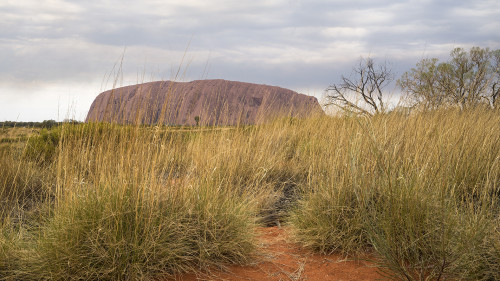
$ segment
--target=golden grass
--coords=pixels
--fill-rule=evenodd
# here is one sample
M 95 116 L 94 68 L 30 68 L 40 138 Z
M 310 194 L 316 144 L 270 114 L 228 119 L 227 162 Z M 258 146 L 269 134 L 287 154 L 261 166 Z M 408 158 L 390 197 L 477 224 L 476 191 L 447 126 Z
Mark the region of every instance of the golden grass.
M 245 263 L 252 259 L 255 248 L 254 227 L 258 224 L 291 223 L 298 241 L 307 247 L 324 252 L 342 252 L 348 254 L 369 250 L 377 252 L 381 268 L 388 268 L 395 278 L 414 280 L 445 277 L 473 279 L 497 278 L 499 253 L 494 246 L 498 244 L 498 209 L 500 173 L 500 113 L 489 110 L 462 111 L 448 109 L 408 115 L 390 114 L 370 118 L 314 116 L 306 119 L 284 118 L 258 126 L 182 128 L 130 126 L 107 124 L 65 124 L 58 129 L 60 136 L 53 157 L 37 156 L 36 143 L 44 141 L 34 136 L 25 147 L 3 151 L 0 172 L 1 199 L 13 206 L 3 210 L 0 240 L 0 278 L 37 279 L 153 279 L 178 272 L 202 270 L 210 266 L 221 267 L 228 263 Z M 17 262 L 2 268 L 13 256 Z

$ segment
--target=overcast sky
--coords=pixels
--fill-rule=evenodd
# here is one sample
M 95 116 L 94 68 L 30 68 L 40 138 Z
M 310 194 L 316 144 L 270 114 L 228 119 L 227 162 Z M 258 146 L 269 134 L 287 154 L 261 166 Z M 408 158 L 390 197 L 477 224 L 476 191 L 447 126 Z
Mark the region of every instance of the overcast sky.
M 93 100 L 100 92 L 113 87 L 114 81 L 119 77 L 116 87 L 162 79 L 174 79 L 181 81 L 216 78 L 280 86 L 320 98 L 329 85 L 338 82 L 342 74 L 348 74 L 361 57 L 371 56 L 377 61 L 388 61 L 397 77 L 427 56 L 446 59 L 453 48 L 477 46 L 500 49 L 500 1 L 496 0 L 422 0 L 383 1 L 257 0 L 144 0 L 140 1 L 96 0 L 1 0 L 0 5 L 0 120 L 37 121 L 68 118 L 84 119 Z M 123 76 L 118 76 L 115 67 L 123 55 Z

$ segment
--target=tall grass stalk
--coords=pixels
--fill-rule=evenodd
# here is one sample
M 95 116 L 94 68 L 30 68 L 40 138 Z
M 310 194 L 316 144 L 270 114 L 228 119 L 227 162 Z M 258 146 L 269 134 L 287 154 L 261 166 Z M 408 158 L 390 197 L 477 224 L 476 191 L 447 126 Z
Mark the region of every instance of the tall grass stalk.
M 300 244 L 324 253 L 339 252 L 350 256 L 371 251 L 385 274 L 396 279 L 417 280 L 449 278 L 475 280 L 498 280 L 499 252 L 499 228 L 500 136 L 498 112 L 483 110 L 441 110 L 407 116 L 394 113 L 371 118 L 315 116 L 306 119 L 284 118 L 260 125 L 223 127 L 169 127 L 91 123 L 76 125 L 66 124 L 59 128 L 56 149 L 42 145 L 47 140 L 33 136 L 34 151 L 2 153 L 0 173 L 3 194 L 24 194 L 23 186 L 30 187 L 32 196 L 1 196 L 4 202 L 20 207 L 14 214 L 9 206 L 4 213 L 1 230 L 0 279 L 155 279 L 181 272 L 195 271 L 250 261 L 256 248 L 254 226 L 290 223 Z M 4 263 L 14 257 L 15 263 Z
M 189 132 L 171 132 L 164 128 L 123 127 L 106 124 L 87 124 L 77 127 L 62 128 L 61 145 L 57 157 L 57 176 L 53 214 L 42 225 L 34 257 L 28 260 L 37 276 L 51 276 L 55 279 L 150 279 L 179 272 L 192 271 L 228 263 L 240 263 L 249 260 L 254 249 L 253 232 L 255 217 L 250 194 L 245 192 L 237 193 L 221 179 L 207 173 L 199 177 L 185 170 L 182 153 L 190 154 L 189 139 L 196 143 L 199 137 Z
M 478 110 L 470 111 L 443 110 L 404 116 L 393 114 L 376 116 L 370 119 L 338 118 L 331 121 L 329 130 L 323 131 L 323 144 L 329 139 L 335 142 L 330 146 L 323 145 L 324 166 L 311 175 L 311 181 L 316 183 L 308 188 L 292 213 L 291 220 L 297 239 L 304 245 L 324 253 L 337 252 L 356 255 L 362 248 L 374 251 L 383 272 L 389 277 L 407 280 L 440 280 L 445 278 L 488 279 L 493 271 L 487 261 L 494 260 L 498 253 L 484 247 L 484 243 L 491 245 L 497 238 L 493 233 L 498 224 L 500 135 L 497 125 L 500 120 L 499 112 Z

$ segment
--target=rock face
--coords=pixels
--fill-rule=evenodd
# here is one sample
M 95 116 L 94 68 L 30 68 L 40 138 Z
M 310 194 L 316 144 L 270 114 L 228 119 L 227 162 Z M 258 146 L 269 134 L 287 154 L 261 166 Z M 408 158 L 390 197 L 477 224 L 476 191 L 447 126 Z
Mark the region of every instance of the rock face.
M 316 98 L 278 87 L 222 80 L 196 80 L 198 81 L 185 82 L 158 81 L 129 86 L 106 91 L 98 95 L 92 104 L 85 121 L 100 121 L 115 122 L 123 124 L 130 123 L 180 125 L 195 125 L 198 118 L 200 125 L 220 125 L 257 124 L 282 115 L 297 117 L 304 117 L 310 114 L 323 112 Z

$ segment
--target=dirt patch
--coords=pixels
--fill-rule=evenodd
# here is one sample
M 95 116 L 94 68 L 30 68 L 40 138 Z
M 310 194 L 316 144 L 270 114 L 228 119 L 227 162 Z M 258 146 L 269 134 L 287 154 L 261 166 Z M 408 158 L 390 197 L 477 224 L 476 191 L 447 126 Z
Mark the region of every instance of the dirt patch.
M 382 277 L 374 266 L 368 262 L 364 261 L 345 260 L 340 255 L 323 255 L 315 254 L 301 248 L 297 245 L 291 242 L 289 231 L 287 228 L 272 227 L 258 228 L 261 251 L 259 258 L 255 263 L 247 266 L 229 266 L 227 271 L 213 271 L 203 274 L 185 274 L 177 276 L 174 280 L 182 281 L 205 280 L 315 280 L 387 280 Z

